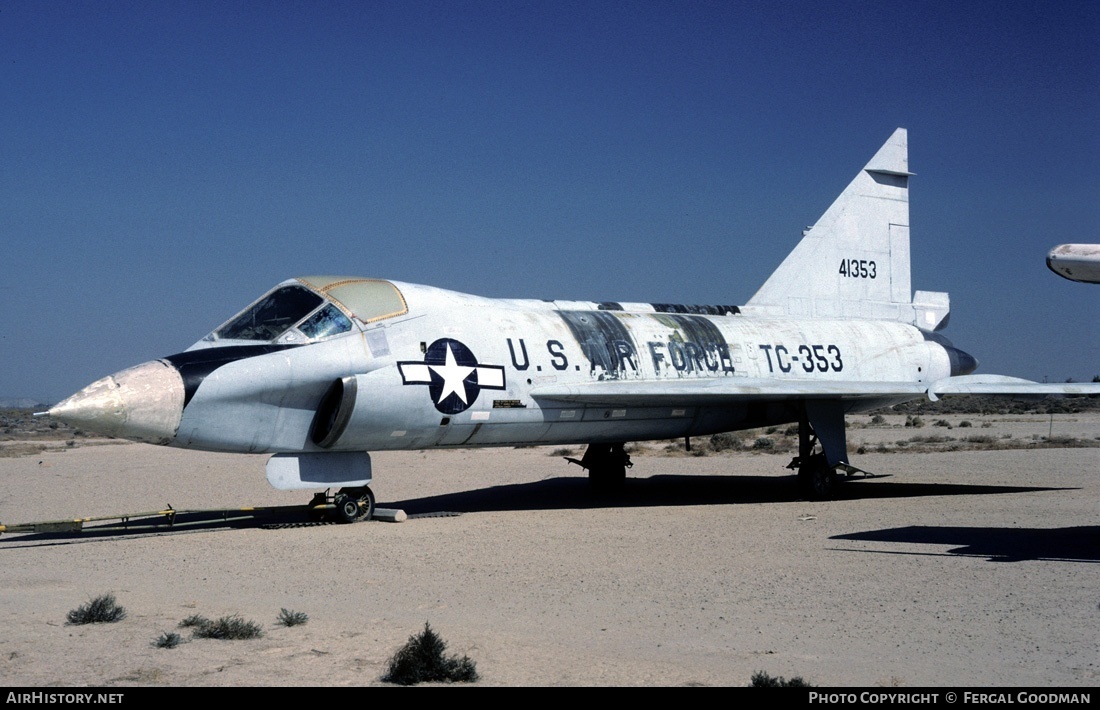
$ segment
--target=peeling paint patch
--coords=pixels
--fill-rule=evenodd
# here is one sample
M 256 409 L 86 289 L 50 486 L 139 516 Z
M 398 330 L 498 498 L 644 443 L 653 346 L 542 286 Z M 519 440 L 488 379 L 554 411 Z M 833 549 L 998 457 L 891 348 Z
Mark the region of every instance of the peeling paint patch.
M 729 374 L 735 371 L 728 344 L 718 327 L 706 317 L 674 314 L 661 314 L 653 317 L 664 326 L 672 330 L 667 342 L 651 341 L 647 345 L 655 373 L 662 374 L 662 370 L 675 370 L 679 376 L 686 373 L 699 374 Z
M 740 307 L 733 305 L 694 305 L 674 304 L 652 303 L 651 305 L 657 313 L 672 313 L 689 314 L 712 315 L 718 316 L 725 315 L 740 315 Z
M 630 376 L 638 376 L 639 372 L 637 348 L 629 331 L 620 319 L 611 313 L 604 311 L 559 311 L 590 365 L 590 374 L 600 379 L 620 379 Z

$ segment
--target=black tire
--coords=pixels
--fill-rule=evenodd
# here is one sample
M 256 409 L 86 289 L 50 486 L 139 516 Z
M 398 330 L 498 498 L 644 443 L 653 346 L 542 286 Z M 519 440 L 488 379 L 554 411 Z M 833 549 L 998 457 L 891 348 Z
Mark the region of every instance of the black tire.
M 832 498 L 835 493 L 838 482 L 837 473 L 829 466 L 823 453 L 813 454 L 799 469 L 798 474 L 799 482 L 808 498 L 819 500 L 827 500 Z
M 611 493 L 621 491 L 625 488 L 626 474 L 626 469 L 632 465 L 629 456 L 625 453 L 624 444 L 590 444 L 580 464 L 588 469 L 590 486 L 593 491 L 601 493 Z
M 342 522 L 351 523 L 370 520 L 373 514 L 375 503 L 375 497 L 369 486 L 361 488 L 341 489 L 334 498 L 335 509 L 337 518 Z
M 359 520 L 361 513 L 359 502 L 355 497 L 344 493 L 339 493 L 334 497 L 335 513 L 338 520 L 345 523 L 353 523 Z

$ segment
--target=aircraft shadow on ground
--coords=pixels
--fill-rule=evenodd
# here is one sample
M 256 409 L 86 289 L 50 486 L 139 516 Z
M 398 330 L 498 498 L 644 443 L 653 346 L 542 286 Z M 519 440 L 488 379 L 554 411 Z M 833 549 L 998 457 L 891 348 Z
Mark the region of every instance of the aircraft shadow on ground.
M 992 561 L 1010 562 L 1052 560 L 1086 562 L 1100 562 L 1100 526 L 1086 526 L 1050 528 L 964 527 L 909 526 L 835 536 L 829 539 L 920 545 L 950 545 L 955 547 L 943 553 L 925 553 L 902 550 L 872 550 L 871 552 L 902 554 L 944 554 L 966 556 L 985 557 Z
M 437 511 L 468 512 L 685 506 L 782 503 L 805 500 L 793 476 L 728 476 L 657 475 L 646 478 L 627 479 L 624 491 L 602 495 L 591 490 L 585 477 L 554 478 L 530 483 L 505 485 L 400 501 L 385 505 L 405 510 L 409 515 L 424 514 Z M 851 480 L 838 488 L 835 500 L 879 499 L 955 495 L 983 495 L 1061 490 L 1053 487 L 972 485 L 964 484 L 920 484 L 891 482 L 881 479 Z
M 402 509 L 410 516 L 512 511 L 561 510 L 782 503 L 804 500 L 793 476 L 735 476 L 657 475 L 646 478 L 630 478 L 621 492 L 603 494 L 592 491 L 586 477 L 561 477 L 388 502 L 379 501 L 378 507 Z M 116 523 L 88 524 L 80 531 L 46 532 L 5 534 L 0 537 L 0 549 L 35 544 L 61 544 L 112 537 L 132 537 L 218 530 L 267 527 L 290 527 L 311 523 L 306 506 L 265 507 L 240 514 L 236 511 L 178 511 L 171 526 L 164 525 L 161 518 L 152 520 L 156 528 L 137 520 L 125 528 Z M 1064 490 L 1054 487 L 899 483 L 880 478 L 876 480 L 852 480 L 839 487 L 835 500 L 885 499 L 930 496 L 986 495 Z

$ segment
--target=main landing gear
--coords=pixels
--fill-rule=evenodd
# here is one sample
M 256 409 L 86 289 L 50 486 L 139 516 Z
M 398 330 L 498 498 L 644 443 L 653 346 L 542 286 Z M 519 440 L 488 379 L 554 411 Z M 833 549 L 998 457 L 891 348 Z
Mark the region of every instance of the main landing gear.
M 839 483 L 839 478 L 835 467 L 829 465 L 824 449 L 806 416 L 803 416 L 799 423 L 799 454 L 787 465 L 788 469 L 796 470 L 799 486 L 807 497 L 818 500 L 826 500 L 833 496 Z
M 625 451 L 623 443 L 593 443 L 588 446 L 581 460 L 565 457 L 568 462 L 577 464 L 589 471 L 589 483 L 593 490 L 600 492 L 611 492 L 620 490 L 625 486 L 626 469 L 633 467 L 630 457 Z
M 339 522 L 352 523 L 371 520 L 375 505 L 375 496 L 368 486 L 349 488 L 342 488 L 334 495 L 330 497 L 329 492 L 318 493 L 314 496 L 309 505 L 311 514 L 315 519 L 334 519 Z
M 839 482 L 838 476 L 835 470 L 827 465 L 827 461 L 823 452 L 818 452 L 807 457 L 797 456 L 788 464 L 787 469 L 797 469 L 798 482 L 800 487 L 808 497 L 820 500 L 825 500 L 832 497 Z

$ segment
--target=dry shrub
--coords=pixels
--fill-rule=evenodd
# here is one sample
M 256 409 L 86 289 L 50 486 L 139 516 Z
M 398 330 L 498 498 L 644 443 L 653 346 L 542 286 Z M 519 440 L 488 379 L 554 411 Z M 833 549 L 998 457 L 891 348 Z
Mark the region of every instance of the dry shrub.
M 67 623 L 74 625 L 79 625 L 95 623 L 111 623 L 119 621 L 126 617 L 126 612 L 123 606 L 118 605 L 114 594 L 106 594 L 95 598 L 73 610 L 69 611 L 67 615 Z
M 307 614 L 300 612 L 291 611 L 285 608 L 282 608 L 276 622 L 282 625 L 288 627 L 300 625 L 307 623 L 309 618 Z
M 206 638 L 220 640 L 245 640 L 259 638 L 263 636 L 262 626 L 254 622 L 245 620 L 238 615 L 223 616 L 215 621 L 206 621 L 195 626 L 194 634 L 195 638 Z
M 386 674 L 382 677 L 383 681 L 406 685 L 412 685 L 423 682 L 476 682 L 479 677 L 477 673 L 475 663 L 466 656 L 449 658 L 445 656 L 446 644 L 427 622 L 422 632 L 409 638 L 406 644 L 391 657 Z

